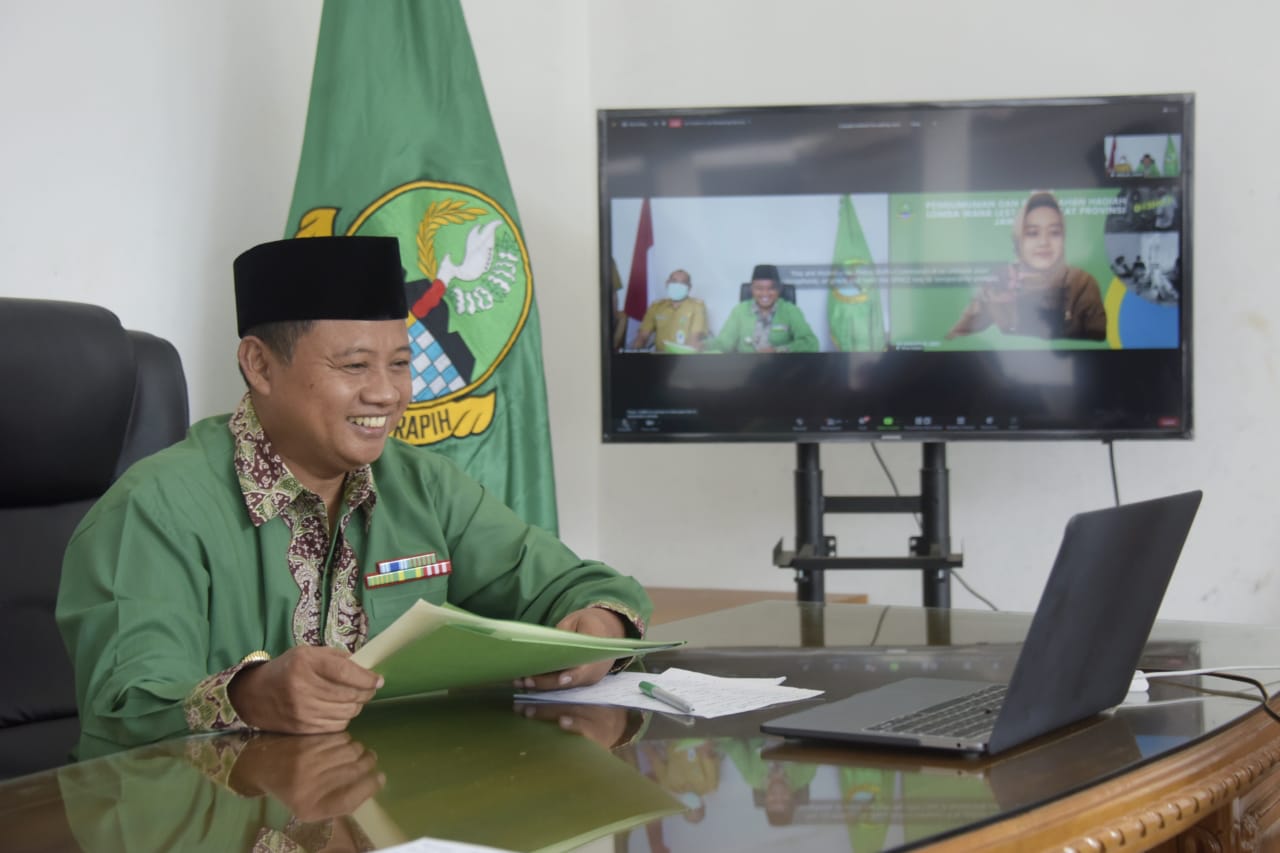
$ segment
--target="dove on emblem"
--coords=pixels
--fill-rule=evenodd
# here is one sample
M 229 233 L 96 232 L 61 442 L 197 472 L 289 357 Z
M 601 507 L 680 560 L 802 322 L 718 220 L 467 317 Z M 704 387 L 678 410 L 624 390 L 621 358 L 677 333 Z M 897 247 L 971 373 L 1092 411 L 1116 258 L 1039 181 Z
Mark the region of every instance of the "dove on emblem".
M 455 304 L 452 310 L 457 314 L 475 314 L 493 307 L 494 300 L 490 291 L 482 285 L 466 291 L 453 285 L 473 282 L 486 275 L 494 259 L 497 229 L 501 223 L 497 218 L 471 228 L 466 239 L 463 260 L 458 264 L 448 253 L 442 258 L 434 278 L 406 282 L 406 292 L 411 312 L 419 321 L 410 328 L 411 342 L 417 353 L 426 354 L 424 359 L 414 358 L 414 400 L 430 399 L 460 389 L 470 381 L 476 359 L 460 335 L 450 329 L 449 306 L 444 298 L 451 290 Z
M 450 255 L 446 254 L 440 263 L 436 277 L 448 287 L 456 280 L 467 282 L 475 281 L 487 272 L 493 260 L 496 239 L 495 233 L 501 221 L 495 218 L 483 224 L 473 227 L 466 238 L 465 254 L 461 264 L 455 263 Z

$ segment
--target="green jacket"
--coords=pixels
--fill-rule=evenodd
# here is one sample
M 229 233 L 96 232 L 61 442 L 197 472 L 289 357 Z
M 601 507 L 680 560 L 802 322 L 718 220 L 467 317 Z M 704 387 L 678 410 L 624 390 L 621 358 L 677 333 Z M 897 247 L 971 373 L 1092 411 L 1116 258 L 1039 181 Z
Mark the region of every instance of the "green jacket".
M 101 740 L 123 745 L 142 743 L 200 728 L 183 709 L 198 683 L 239 665 L 244 655 L 259 649 L 278 656 L 297 642 L 300 589 L 285 559 L 292 533 L 279 515 L 255 528 L 233 462 L 236 444 L 225 415 L 196 423 L 183 442 L 137 463 L 95 504 L 72 537 L 65 556 L 56 616 L 74 665 L 83 742 Z M 526 523 L 443 456 L 391 439 L 371 469 L 376 502 L 355 509 L 341 534 L 353 550 L 361 577 L 376 572 L 377 562 L 432 552 L 452 564 L 452 573 L 370 589 L 358 582 L 353 607 L 367 616 L 367 637 L 375 636 L 421 597 L 433 603 L 449 603 L 483 615 L 553 625 L 573 610 L 601 603 L 626 614 L 641 627 L 652 606 L 638 583 L 597 562 L 583 561 L 546 530 Z M 326 588 L 317 622 L 324 627 L 334 598 Z M 321 578 L 330 578 L 336 548 L 331 540 Z M 227 726 L 225 717 L 208 728 Z M 332 635 L 316 641 L 335 644 Z
M 769 335 L 769 343 L 777 352 L 818 352 L 819 342 L 798 306 L 780 298 L 775 304 Z M 704 350 L 711 352 L 756 352 L 753 342 L 756 325 L 755 302 L 748 300 L 739 303 L 732 309 L 719 334 L 709 341 Z

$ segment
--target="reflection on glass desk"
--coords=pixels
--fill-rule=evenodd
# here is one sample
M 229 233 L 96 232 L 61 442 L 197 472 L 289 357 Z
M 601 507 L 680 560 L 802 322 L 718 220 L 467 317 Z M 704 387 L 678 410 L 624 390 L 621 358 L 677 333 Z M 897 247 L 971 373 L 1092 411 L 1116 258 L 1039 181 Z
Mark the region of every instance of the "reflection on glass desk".
M 1192 833 L 1228 849 L 1248 832 L 1266 837 L 1270 819 L 1242 823 L 1264 794 L 1279 802 L 1280 725 L 1255 712 L 1257 701 L 1228 682 L 1189 678 L 1152 683 L 1150 693 L 1103 715 L 989 760 L 942 757 L 926 752 L 855 749 L 763 737 L 758 725 L 801 704 L 708 720 L 596 707 L 512 704 L 511 689 L 498 688 L 374 703 L 341 735 L 305 737 L 236 734 L 193 737 L 130 750 L 0 784 L 0 849 L 99 850 L 378 849 L 426 835 L 520 851 L 604 850 L 632 852 L 742 850 L 1036 849 L 1123 834 L 1123 850 L 1144 850 Z M 671 665 L 730 676 L 787 675 L 789 685 L 824 689 L 823 702 L 920 672 L 1007 681 L 1029 615 L 767 602 L 659 626 L 654 637 L 690 639 L 691 646 L 647 658 L 653 670 Z M 1142 666 L 1152 669 L 1259 663 L 1280 646 L 1280 629 L 1161 622 L 1149 643 Z

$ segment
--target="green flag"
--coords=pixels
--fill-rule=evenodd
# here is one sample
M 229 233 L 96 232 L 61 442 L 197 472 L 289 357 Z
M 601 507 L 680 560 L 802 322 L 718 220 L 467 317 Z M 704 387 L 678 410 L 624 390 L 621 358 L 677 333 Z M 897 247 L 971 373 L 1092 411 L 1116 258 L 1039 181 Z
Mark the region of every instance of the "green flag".
M 885 345 L 883 317 L 872 257 L 852 204 L 851 195 L 841 196 L 828 299 L 828 318 L 832 342 L 839 351 L 882 351 Z
M 1180 159 L 1178 153 L 1177 147 L 1171 134 L 1167 138 L 1166 148 L 1164 155 L 1164 163 L 1163 174 L 1167 177 L 1174 177 L 1180 175 Z
M 345 234 L 393 235 L 399 238 L 410 314 L 407 318 L 412 347 L 413 401 L 395 433 L 398 438 L 449 456 L 528 521 L 556 532 L 557 520 L 539 329 L 528 256 L 459 0 L 325 0 L 305 133 L 287 232 L 300 237 Z

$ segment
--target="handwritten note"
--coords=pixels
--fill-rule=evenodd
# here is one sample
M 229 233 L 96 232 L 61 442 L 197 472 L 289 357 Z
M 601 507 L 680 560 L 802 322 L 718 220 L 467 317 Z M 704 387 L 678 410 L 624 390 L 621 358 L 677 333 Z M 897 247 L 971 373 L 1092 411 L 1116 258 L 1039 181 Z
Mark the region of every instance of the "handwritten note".
M 710 718 L 725 716 L 810 698 L 822 694 L 821 690 L 782 686 L 785 677 L 769 678 L 737 678 L 719 677 L 670 667 L 661 674 L 622 672 L 607 676 L 595 685 L 542 692 L 518 694 L 516 698 L 526 701 L 623 706 L 672 714 L 672 706 L 641 693 L 640 681 L 649 681 L 678 696 L 693 707 L 692 716 Z

